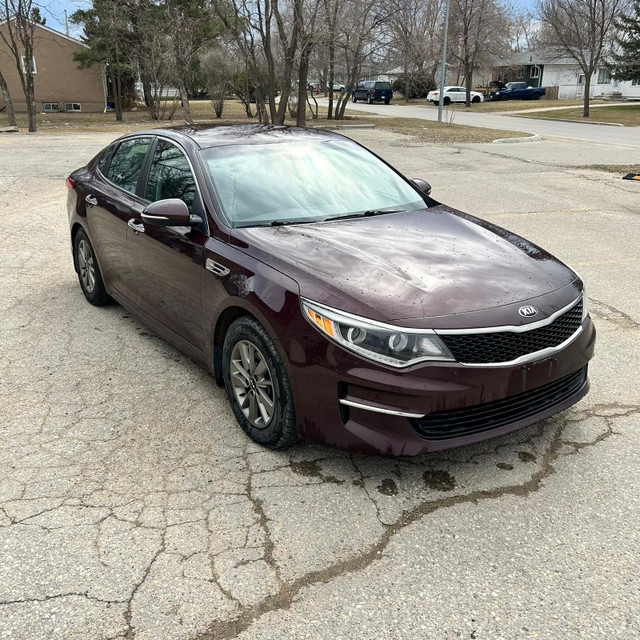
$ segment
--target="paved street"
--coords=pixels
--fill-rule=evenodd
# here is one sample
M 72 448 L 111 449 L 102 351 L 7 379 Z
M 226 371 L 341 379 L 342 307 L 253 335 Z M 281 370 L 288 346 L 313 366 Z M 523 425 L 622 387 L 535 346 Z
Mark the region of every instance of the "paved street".
M 618 145 L 634 149 L 636 153 L 640 147 L 640 127 L 622 127 L 574 122 L 562 122 L 488 112 L 473 113 L 473 106 L 470 113 L 459 109 L 449 109 L 445 111 L 444 120 L 448 122 L 452 118 L 453 123 L 495 129 L 522 131 L 545 136 L 551 136 L 610 145 Z M 387 105 L 381 103 L 370 105 L 363 103 L 349 103 L 348 111 L 359 111 L 397 117 L 409 117 L 437 121 L 437 108 L 427 105 L 404 105 L 400 100 Z M 320 105 L 327 105 L 327 100 L 321 97 L 318 101 Z M 527 103 L 523 101 L 523 109 Z
M 435 455 L 402 460 L 354 455 L 305 443 L 283 452 L 269 452 L 248 441 L 237 425 L 223 393 L 204 370 L 158 338 L 118 306 L 94 308 L 84 300 L 72 266 L 65 207 L 64 178 L 112 139 L 110 133 L 0 136 L 0 636 L 25 640 L 297 640 L 460 639 L 628 639 L 640 636 L 640 384 L 640 185 L 615 175 L 559 166 L 598 162 L 604 154 L 636 154 L 640 141 L 636 130 L 576 124 L 569 142 L 555 138 L 531 144 L 431 146 L 382 131 L 360 131 L 352 135 L 409 175 L 430 180 L 435 198 L 523 234 L 574 266 L 587 282 L 591 312 L 598 330 L 597 354 L 590 367 L 592 392 L 575 407 L 547 421 L 499 439 Z M 558 125 L 485 114 L 498 128 Z M 459 123 L 481 114 L 456 114 Z M 586 134 L 593 144 L 576 140 Z

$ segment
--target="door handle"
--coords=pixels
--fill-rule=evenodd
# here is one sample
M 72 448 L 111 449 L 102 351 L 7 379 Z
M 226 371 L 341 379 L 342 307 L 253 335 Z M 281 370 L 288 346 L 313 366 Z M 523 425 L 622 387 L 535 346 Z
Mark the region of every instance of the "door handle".
M 143 224 L 138 222 L 133 218 L 132 218 L 128 220 L 128 226 L 133 229 L 135 233 L 144 233 L 145 229 Z
M 95 206 L 98 204 L 97 199 L 96 197 L 90 194 L 88 194 L 85 198 L 85 202 L 90 206 Z

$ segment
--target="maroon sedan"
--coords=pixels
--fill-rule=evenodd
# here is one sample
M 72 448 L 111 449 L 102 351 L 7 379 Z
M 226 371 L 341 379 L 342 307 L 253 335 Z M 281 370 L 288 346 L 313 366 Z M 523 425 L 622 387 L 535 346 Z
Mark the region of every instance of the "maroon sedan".
M 206 365 L 226 391 L 240 426 L 255 441 L 270 447 L 284 447 L 301 438 L 362 452 L 411 455 L 467 444 L 513 431 L 550 416 L 574 404 L 588 392 L 587 364 L 594 352 L 595 331 L 587 311 L 583 283 L 573 270 L 522 237 L 432 200 L 427 182 L 407 179 L 367 149 L 336 133 L 274 126 L 248 125 L 145 131 L 121 137 L 66 180 L 74 263 L 84 295 L 95 306 L 116 300 L 163 337 Z

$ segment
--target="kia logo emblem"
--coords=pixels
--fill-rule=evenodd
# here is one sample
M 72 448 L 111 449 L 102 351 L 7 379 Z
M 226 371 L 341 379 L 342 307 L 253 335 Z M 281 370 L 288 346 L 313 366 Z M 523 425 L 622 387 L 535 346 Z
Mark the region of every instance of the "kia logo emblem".
M 527 318 L 535 316 L 538 312 L 538 310 L 535 306 L 529 305 L 528 306 L 524 306 L 520 307 L 518 311 L 520 315 Z

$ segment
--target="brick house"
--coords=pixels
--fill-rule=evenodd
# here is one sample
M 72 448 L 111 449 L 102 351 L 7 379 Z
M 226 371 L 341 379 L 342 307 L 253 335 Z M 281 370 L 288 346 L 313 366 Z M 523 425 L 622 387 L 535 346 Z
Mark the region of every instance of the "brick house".
M 102 112 L 106 107 L 106 86 L 103 69 L 97 65 L 87 69 L 79 69 L 73 58 L 74 52 L 87 47 L 82 42 L 46 26 L 36 25 L 34 44 L 34 58 L 33 62 L 36 106 L 39 112 Z M 13 56 L 1 38 L 0 41 L 0 68 L 9 87 L 15 110 L 19 112 L 26 112 L 26 102 Z M 6 20 L 0 23 L 0 30 L 7 30 Z M 0 112 L 5 104 L 0 92 Z M 22 65 L 28 63 L 23 56 Z

